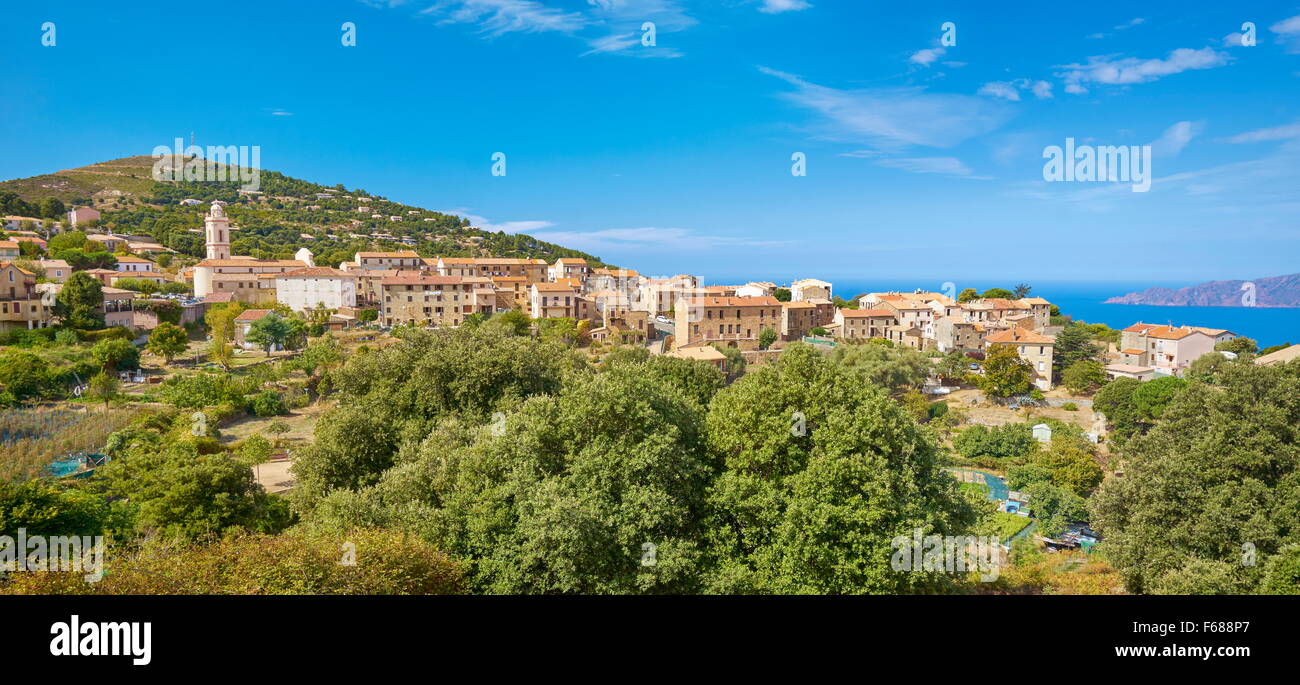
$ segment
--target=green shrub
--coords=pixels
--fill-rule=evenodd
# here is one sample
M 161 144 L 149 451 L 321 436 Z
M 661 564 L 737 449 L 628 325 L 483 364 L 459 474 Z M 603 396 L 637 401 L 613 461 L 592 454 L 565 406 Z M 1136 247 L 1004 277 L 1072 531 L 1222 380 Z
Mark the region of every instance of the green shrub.
M 264 390 L 252 398 L 249 405 L 250 410 L 256 417 L 267 417 L 285 414 L 285 406 L 280 394 L 272 390 Z
M 1066 411 L 1077 411 L 1078 407 L 1076 403 L 1072 402 L 1066 402 L 1061 405 L 1061 408 Z

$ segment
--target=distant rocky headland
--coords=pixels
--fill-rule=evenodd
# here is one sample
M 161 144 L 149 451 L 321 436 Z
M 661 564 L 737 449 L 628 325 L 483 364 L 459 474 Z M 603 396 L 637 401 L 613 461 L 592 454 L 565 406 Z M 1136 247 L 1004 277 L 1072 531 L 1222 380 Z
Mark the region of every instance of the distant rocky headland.
M 1236 280 L 1214 281 L 1177 289 L 1156 287 L 1108 299 L 1104 303 L 1167 306 L 1214 306 L 1237 307 L 1247 306 L 1270 307 L 1300 307 L 1300 273 L 1262 278 L 1249 281 Z

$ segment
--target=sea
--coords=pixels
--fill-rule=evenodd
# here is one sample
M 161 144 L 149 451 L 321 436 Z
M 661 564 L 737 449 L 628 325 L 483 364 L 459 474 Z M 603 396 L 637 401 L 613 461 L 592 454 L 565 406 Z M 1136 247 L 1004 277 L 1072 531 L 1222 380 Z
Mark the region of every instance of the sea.
M 1105 324 L 1118 330 L 1139 322 L 1167 325 L 1185 325 L 1224 329 L 1256 340 L 1261 348 L 1284 343 L 1300 344 L 1300 308 L 1256 307 L 1207 307 L 1104 304 L 1106 299 L 1155 287 L 1181 288 L 1192 284 L 1186 282 L 1056 281 L 1026 281 L 1032 287 L 1031 296 L 1041 297 L 1058 306 L 1062 313 L 1078 321 Z M 866 292 L 909 291 L 919 288 L 945 293 L 944 282 L 923 282 L 895 280 L 827 280 L 831 281 L 834 294 L 847 299 Z M 1017 283 L 973 281 L 953 283 L 953 293 L 971 287 L 981 292 L 992 287 L 1013 288 Z M 750 279 L 706 279 L 707 284 L 728 284 L 743 283 Z

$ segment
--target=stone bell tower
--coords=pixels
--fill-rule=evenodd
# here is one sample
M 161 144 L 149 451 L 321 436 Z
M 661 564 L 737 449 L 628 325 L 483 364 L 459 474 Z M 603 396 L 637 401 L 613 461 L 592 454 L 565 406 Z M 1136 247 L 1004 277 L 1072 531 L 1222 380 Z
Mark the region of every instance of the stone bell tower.
M 205 228 L 206 259 L 228 259 L 230 255 L 229 219 L 225 216 L 224 206 L 215 200 L 211 206 L 209 214 L 204 218 Z

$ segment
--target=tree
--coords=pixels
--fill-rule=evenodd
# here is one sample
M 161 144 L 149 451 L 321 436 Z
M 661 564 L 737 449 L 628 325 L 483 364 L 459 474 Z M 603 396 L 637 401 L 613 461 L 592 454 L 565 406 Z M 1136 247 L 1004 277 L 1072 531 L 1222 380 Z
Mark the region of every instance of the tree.
M 117 379 L 105 371 L 101 371 L 90 378 L 88 385 L 88 394 L 91 398 L 104 401 L 106 411 L 111 400 L 118 395 L 119 383 Z
M 288 321 L 274 312 L 270 312 L 253 322 L 245 336 L 245 340 L 264 349 L 269 358 L 273 348 L 278 345 L 283 346 L 291 332 L 291 327 Z
M 104 301 L 101 282 L 82 271 L 71 275 L 57 295 L 53 313 L 67 326 L 84 330 L 104 328 L 104 318 L 101 309 Z
M 747 361 L 744 355 L 739 349 L 715 343 L 711 345 L 723 354 L 727 359 L 725 363 L 727 375 L 731 378 L 737 378 L 743 374 L 747 367 Z
M 1253 339 L 1242 336 L 1216 343 L 1215 350 L 1232 352 L 1240 355 L 1247 354 L 1254 354 L 1258 348 L 1257 342 Z
M 40 216 L 44 218 L 55 219 L 63 218 L 67 210 L 63 202 L 56 198 L 52 197 L 46 197 L 40 203 Z
M 977 290 L 973 288 L 964 288 L 958 296 L 958 302 L 963 304 L 980 298 L 979 294 Z
M 158 325 L 150 335 L 147 345 L 147 350 L 156 355 L 164 357 L 166 363 L 170 364 L 173 358 L 184 352 L 188 344 L 188 337 L 186 332 L 183 328 L 167 322 L 163 322 Z
M 45 391 L 50 382 L 48 362 L 35 354 L 24 351 L 8 351 L 0 353 L 0 389 L 10 394 L 17 403 L 38 397 Z
M 234 320 L 242 311 L 242 305 L 236 304 L 222 306 L 209 310 L 205 315 L 205 321 L 210 331 L 211 341 L 208 354 L 211 360 L 221 365 L 224 369 L 229 370 L 233 355 L 232 341 L 235 328 Z
M 1121 572 L 1130 591 L 1204 593 L 1257 591 L 1262 585 L 1275 556 L 1284 554 L 1284 547 L 1300 538 L 1300 502 L 1295 485 L 1300 474 L 1300 403 L 1300 363 L 1280 365 L 1233 364 L 1223 368 L 1218 387 L 1192 382 L 1175 394 L 1146 434 L 1135 437 L 1123 446 L 1124 477 L 1107 479 L 1089 502 L 1093 525 L 1106 537 L 1107 559 Z M 1252 563 L 1243 563 L 1248 552 Z
M 1062 374 L 1062 382 L 1073 394 L 1084 394 L 1102 386 L 1107 380 L 1104 369 L 1099 362 L 1090 360 L 1082 360 L 1076 362 L 1067 368 Z
M 1026 297 L 1032 292 L 1032 287 L 1027 284 L 1021 283 L 1014 286 L 1014 299 L 1021 299 Z
M 81 250 L 86 247 L 87 239 L 86 233 L 78 230 L 73 230 L 60 233 L 50 238 L 47 244 L 49 251 L 53 253 L 65 250 Z
M 530 333 L 532 324 L 531 319 L 523 311 L 515 309 L 494 314 L 485 325 L 497 328 L 516 336 L 524 336 Z
M 777 339 L 779 337 L 777 331 L 771 327 L 763 327 L 760 331 L 758 340 L 759 350 L 767 350 Z
M 860 377 L 805 345 L 791 345 L 774 364 L 763 365 L 718 394 L 710 405 L 706 434 L 710 451 L 724 468 L 710 489 L 710 552 L 717 568 L 708 575 L 709 592 L 861 594 L 936 591 L 949 582 L 941 573 L 893 571 L 890 564 L 893 541 L 922 529 L 927 534 L 957 534 L 975 523 L 975 512 L 943 469 L 928 431 L 918 426 L 881 388 L 862 383 Z
M 92 358 L 101 366 L 104 371 L 111 372 L 139 368 L 139 349 L 129 341 L 119 338 L 104 339 L 94 345 L 90 350 Z
M 1020 357 L 1016 345 L 996 344 L 990 347 L 982 366 L 983 374 L 979 376 L 979 384 L 981 389 L 992 397 L 1004 398 L 1028 393 L 1032 387 L 1033 370 L 1031 365 Z
M 775 288 L 772 295 L 780 302 L 787 302 L 791 301 L 792 295 L 791 291 L 786 288 Z
M 841 345 L 834 348 L 829 356 L 831 361 L 854 373 L 864 380 L 881 387 L 890 392 L 900 389 L 919 388 L 930 374 L 931 364 L 923 354 L 910 348 L 897 348 L 875 344 Z M 786 346 L 786 350 L 803 344 L 796 343 Z
M 970 363 L 966 357 L 957 351 L 951 351 L 938 361 L 937 370 L 943 377 L 945 381 L 959 382 L 966 375 Z
M 1093 342 L 1093 335 L 1091 331 L 1086 325 L 1078 324 L 1071 324 L 1065 326 L 1055 337 L 1055 343 L 1053 353 L 1053 370 L 1055 377 L 1063 382 L 1063 377 L 1064 370 L 1082 361 L 1099 361 L 1102 357 L 1102 348 Z
M 980 299 L 988 299 L 992 298 L 1005 299 L 1016 299 L 1016 295 L 1012 291 L 1002 288 L 990 288 L 980 295 Z
M 249 466 L 255 466 L 269 461 L 273 453 L 272 443 L 258 433 L 254 433 L 240 444 L 238 451 L 238 455 L 243 462 Z
M 1135 409 L 1139 419 L 1149 424 L 1160 418 L 1165 408 L 1169 406 L 1176 395 L 1188 385 L 1188 380 L 1172 376 L 1165 376 L 1143 383 L 1134 391 L 1132 396 Z
M 970 459 L 1018 459 L 1026 456 L 1038 449 L 1029 424 L 1017 423 L 991 427 L 980 425 L 974 425 L 960 432 L 953 440 L 953 446 L 959 454 Z
M 1133 399 L 1133 395 L 1142 383 L 1130 377 L 1120 377 L 1106 383 L 1093 399 L 1094 409 L 1104 415 L 1117 443 L 1122 444 L 1129 437 L 1141 428 L 1139 417 Z
M 358 311 L 357 316 L 358 322 L 367 323 L 375 321 L 378 317 L 378 311 L 373 308 L 365 308 Z

